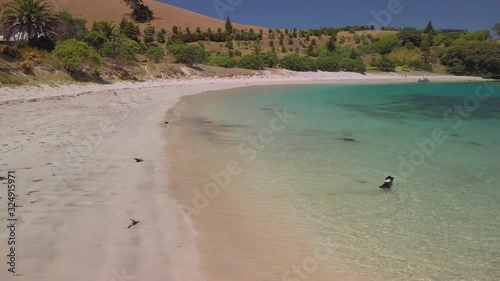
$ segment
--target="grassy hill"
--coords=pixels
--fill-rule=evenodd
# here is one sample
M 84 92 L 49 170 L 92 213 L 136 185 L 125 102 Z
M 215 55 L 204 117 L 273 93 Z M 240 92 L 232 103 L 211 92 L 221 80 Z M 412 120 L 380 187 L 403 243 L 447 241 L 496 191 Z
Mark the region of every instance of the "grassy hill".
M 121 20 L 125 14 L 130 13 L 130 9 L 120 0 L 49 0 L 46 2 L 52 2 L 57 11 L 67 11 L 76 17 L 85 18 L 89 28 L 94 21 L 113 21 L 117 22 Z M 160 2 L 152 0 L 144 0 L 144 4 L 148 6 L 154 11 L 155 19 L 149 23 L 159 29 L 166 28 L 169 32 L 174 24 L 181 27 L 189 27 L 193 32 L 197 26 L 204 30 L 210 28 L 214 29 L 223 28 L 225 22 L 217 19 L 206 16 L 184 9 Z M 234 27 L 245 29 L 253 28 L 258 30 L 262 27 L 245 25 L 235 23 Z M 0 5 L 4 3 L 10 2 L 10 0 L 0 0 Z M 147 24 L 141 24 L 142 27 Z

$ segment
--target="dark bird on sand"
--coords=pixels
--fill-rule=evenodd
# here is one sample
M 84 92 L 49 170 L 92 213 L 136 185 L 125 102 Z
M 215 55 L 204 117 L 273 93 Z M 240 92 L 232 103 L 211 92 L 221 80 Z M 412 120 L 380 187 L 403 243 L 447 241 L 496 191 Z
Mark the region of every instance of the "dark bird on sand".
M 142 162 L 145 160 L 138 158 L 132 158 L 137 162 Z
M 137 220 L 131 219 L 131 224 L 127 227 L 130 228 L 133 226 L 137 225 L 139 222 L 139 220 Z

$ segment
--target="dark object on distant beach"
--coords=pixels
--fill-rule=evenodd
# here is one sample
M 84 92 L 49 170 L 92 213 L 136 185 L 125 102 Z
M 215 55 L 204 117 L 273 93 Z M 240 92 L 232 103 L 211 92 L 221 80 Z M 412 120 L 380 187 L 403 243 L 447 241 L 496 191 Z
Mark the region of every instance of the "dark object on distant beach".
M 430 79 L 428 78 L 422 78 L 424 79 L 419 79 L 418 82 L 421 83 L 426 83 L 430 82 Z
M 169 124 L 168 120 L 167 122 L 163 123 L 165 124 Z
M 381 188 L 386 189 L 390 189 L 392 187 L 393 183 L 394 177 L 390 176 L 388 176 L 385 178 L 385 182 L 380 186 L 378 187 Z
M 358 141 L 353 138 L 342 138 L 343 141 L 350 142 L 356 142 Z
M 142 162 L 145 160 L 138 158 L 132 158 L 137 162 Z
M 131 219 L 131 224 L 127 227 L 130 228 L 133 226 L 137 225 L 139 222 L 139 220 L 137 220 Z
M 7 178 L 2 176 L 0 176 L 0 181 L 3 180 L 7 180 Z

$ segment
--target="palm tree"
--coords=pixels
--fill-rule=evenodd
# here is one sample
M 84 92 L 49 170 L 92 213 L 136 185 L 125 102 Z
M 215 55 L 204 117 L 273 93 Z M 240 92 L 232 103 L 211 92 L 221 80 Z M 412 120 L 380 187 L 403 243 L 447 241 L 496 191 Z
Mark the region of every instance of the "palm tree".
M 26 38 L 31 42 L 41 37 L 52 39 L 57 36 L 59 20 L 54 14 L 52 5 L 42 0 L 14 0 L 3 5 L 4 9 L 5 9 L 2 16 L 2 25 L 5 38 L 9 39 L 13 38 L 17 40 Z
M 93 28 L 93 30 L 97 32 L 102 35 L 102 36 L 108 40 L 112 40 L 116 35 L 116 26 L 112 23 L 114 22 L 106 21 L 103 21 L 99 22 L 95 22 Z

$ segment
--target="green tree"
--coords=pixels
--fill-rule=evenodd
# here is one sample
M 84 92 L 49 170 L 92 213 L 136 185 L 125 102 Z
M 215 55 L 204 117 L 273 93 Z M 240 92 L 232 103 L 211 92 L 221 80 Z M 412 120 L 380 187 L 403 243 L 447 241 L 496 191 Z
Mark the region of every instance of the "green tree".
M 154 41 L 155 29 L 152 25 L 148 25 L 144 30 L 144 39 L 143 37 L 144 43 L 148 44 L 153 42 Z
M 102 59 L 100 55 L 90 46 L 84 42 L 73 39 L 69 39 L 71 40 L 63 41 L 61 44 L 57 45 L 53 53 L 63 62 L 64 66 L 68 71 L 73 72 L 80 72 L 85 70 L 85 69 L 102 63 Z
M 154 46 L 150 46 L 147 50 L 145 54 L 146 58 L 147 58 L 155 62 L 155 63 L 159 63 L 164 59 L 165 55 L 165 54 L 164 50 L 160 47 Z
M 426 27 L 423 32 L 424 34 L 428 34 L 428 39 L 431 47 L 432 46 L 434 45 L 434 38 L 435 34 L 436 34 L 433 26 L 431 21 L 429 21 Z
M 28 39 L 30 46 L 40 46 L 40 36 L 54 41 L 58 34 L 58 27 L 60 23 L 60 19 L 53 14 L 53 5 L 42 0 L 14 0 L 3 5 L 2 5 L 4 9 L 1 21 L 3 31 L 5 38 L 12 38 L 20 34 Z
M 98 32 L 101 36 L 107 40 L 112 40 L 116 34 L 116 26 L 110 21 L 102 21 L 100 22 L 94 22 L 92 29 L 92 31 Z
M 171 45 L 168 50 L 173 54 L 178 63 L 184 63 L 193 66 L 198 63 L 204 63 L 207 59 L 207 55 L 204 49 L 200 46 L 177 45 Z
M 279 63 L 282 68 L 294 71 L 307 71 L 311 70 L 311 66 L 306 59 L 306 58 L 296 53 L 291 54 L 287 55 L 281 59 Z
M 378 70 L 386 72 L 391 72 L 395 71 L 395 67 L 396 67 L 393 61 L 391 61 L 387 56 L 383 56 L 381 57 L 375 61 L 374 66 L 376 66 Z
M 173 25 L 172 28 L 172 32 L 175 34 L 179 34 L 179 28 L 175 25 Z
M 128 38 L 137 41 L 139 41 L 139 35 L 141 34 L 139 26 L 134 24 L 133 22 L 128 20 L 124 18 L 123 17 L 119 24 L 118 29 L 119 33 L 122 34 Z
M 135 61 L 135 53 L 133 49 L 128 45 L 122 42 L 108 41 L 103 44 L 100 50 L 100 54 L 105 57 L 111 58 L 115 64 L 120 65 L 120 66 L 125 65 L 131 61 Z
M 326 44 L 326 45 L 328 52 L 334 52 L 336 47 L 335 44 L 336 39 L 335 37 L 337 36 L 330 36 L 330 38 Z
M 441 58 L 441 63 L 447 67 L 447 71 L 455 75 L 478 76 L 489 78 L 500 79 L 500 45 L 493 40 L 491 41 L 478 42 L 476 41 L 453 44 Z
M 165 43 L 166 42 L 164 34 L 162 32 L 158 32 L 160 33 L 157 33 L 157 39 L 156 41 L 161 44 Z
M 251 54 L 247 54 L 247 55 L 242 56 L 238 62 L 238 67 L 248 69 L 257 70 L 261 70 L 262 68 L 262 64 L 258 57 L 255 55 Z
M 362 61 L 361 59 L 355 59 L 355 60 L 348 58 L 344 58 L 340 60 L 339 65 L 341 70 L 344 71 L 361 73 L 365 73 L 366 71 L 366 67 Z
M 233 26 L 229 17 L 227 17 L 225 27 L 226 32 L 230 34 L 234 33 L 233 32 Z
M 187 26 L 185 30 L 187 34 L 191 34 L 191 32 L 189 26 L 188 28 Z
M 420 31 L 413 27 L 405 27 L 398 33 L 398 37 L 400 41 L 401 40 L 403 45 L 407 43 L 408 42 L 413 42 L 415 46 L 419 46 L 423 39 L 421 31 Z
M 101 48 L 103 44 L 107 41 L 99 32 L 95 31 L 89 31 L 91 32 L 87 32 L 84 37 L 84 41 L 95 49 L 97 50 Z
M 340 65 L 339 67 L 338 59 L 333 56 L 322 56 L 324 57 L 319 57 L 317 60 L 317 65 L 319 70 L 323 71 L 332 72 L 336 72 L 340 70 Z
M 143 0 L 121 0 L 128 6 L 132 9 L 132 18 L 137 21 L 140 22 L 144 22 L 152 20 L 154 18 L 154 14 L 153 12 L 148 6 L 144 5 Z
M 76 18 L 67 12 L 65 11 L 56 13 L 56 15 L 60 20 L 57 39 L 60 42 L 71 39 L 84 40 L 85 34 L 87 31 L 86 24 L 86 20 L 82 18 Z
M 497 34 L 495 35 L 500 36 L 500 23 L 496 23 L 493 27 L 492 30 Z
M 422 42 L 420 47 L 421 51 L 421 61 L 426 64 L 430 62 L 431 52 L 431 48 L 430 50 L 431 45 L 429 41 L 430 40 L 426 40 Z
M 269 51 L 267 52 L 266 52 L 261 55 L 261 59 L 265 67 L 273 68 L 276 67 L 279 61 L 278 55 L 275 53 L 277 52 Z
M 235 59 L 227 54 L 217 54 L 214 58 L 213 57 L 212 64 L 217 66 L 227 68 L 231 68 L 235 67 L 237 63 Z

